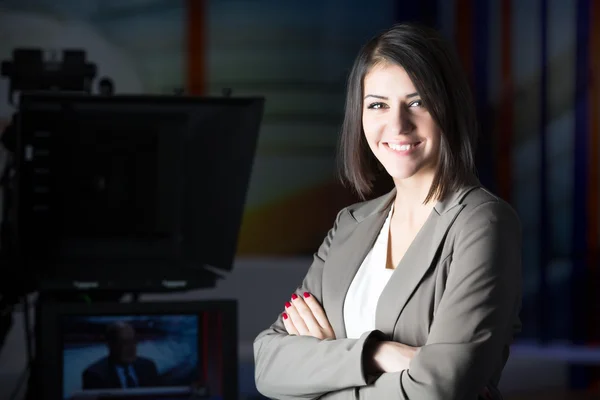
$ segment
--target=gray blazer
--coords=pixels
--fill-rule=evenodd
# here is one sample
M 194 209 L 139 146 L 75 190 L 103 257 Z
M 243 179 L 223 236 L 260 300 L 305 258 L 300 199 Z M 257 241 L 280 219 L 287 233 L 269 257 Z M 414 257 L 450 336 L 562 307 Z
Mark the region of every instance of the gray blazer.
M 314 256 L 314 261 L 296 293 L 310 292 L 322 304 L 336 335 L 335 340 L 321 340 L 308 336 L 287 335 L 281 316 L 270 327 L 259 334 L 254 343 L 255 379 L 258 390 L 267 397 L 279 399 L 356 399 L 467 400 L 476 399 L 484 387 L 488 386 L 494 398 L 502 398 L 496 388 L 509 353 L 509 347 L 515 333 L 520 330 L 519 314 L 521 303 L 521 229 L 518 216 L 507 203 L 475 184 L 458 191 L 437 204 L 411 245 L 380 296 L 376 312 L 376 330 L 364 333 L 360 339 L 347 339 L 343 317 L 344 299 L 353 278 L 381 229 L 395 196 L 395 191 L 376 199 L 351 206 L 340 211 L 333 227 Z M 375 378 L 367 377 L 362 368 L 362 355 L 365 344 L 372 340 L 390 340 L 421 348 L 412 361 L 409 369 L 398 373 L 385 373 Z

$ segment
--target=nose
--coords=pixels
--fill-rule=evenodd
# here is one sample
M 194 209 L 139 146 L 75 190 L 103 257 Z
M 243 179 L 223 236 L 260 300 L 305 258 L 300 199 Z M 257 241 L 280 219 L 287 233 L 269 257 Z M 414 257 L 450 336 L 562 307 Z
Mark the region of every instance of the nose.
M 409 111 L 401 107 L 395 112 L 388 113 L 389 117 L 387 124 L 389 130 L 391 134 L 396 135 L 406 134 L 411 132 L 414 126 L 411 120 Z

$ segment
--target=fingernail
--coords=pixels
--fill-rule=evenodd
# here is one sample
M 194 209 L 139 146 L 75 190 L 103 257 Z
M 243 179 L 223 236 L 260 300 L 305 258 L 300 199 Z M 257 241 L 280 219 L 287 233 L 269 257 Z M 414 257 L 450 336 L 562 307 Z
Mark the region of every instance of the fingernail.
M 283 313 L 282 316 L 284 320 L 287 320 L 288 319 L 288 315 L 285 313 Z
M 295 294 L 293 294 L 291 298 L 293 299 L 291 300 L 295 300 L 299 297 Z
M 304 294 L 303 294 L 305 298 L 306 298 L 310 297 L 310 293 L 308 292 L 304 292 Z
M 287 308 L 291 307 L 291 303 L 290 302 L 286 302 L 285 304 L 285 308 Z
M 492 400 L 492 396 L 488 388 L 487 387 L 484 389 L 484 393 L 487 400 Z

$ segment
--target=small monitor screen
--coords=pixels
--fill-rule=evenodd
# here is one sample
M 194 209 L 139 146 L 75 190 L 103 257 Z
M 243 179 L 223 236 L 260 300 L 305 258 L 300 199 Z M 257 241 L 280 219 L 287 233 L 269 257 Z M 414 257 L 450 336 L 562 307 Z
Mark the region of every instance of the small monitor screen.
M 62 396 L 64 400 L 115 398 L 168 400 L 173 399 L 223 399 L 222 390 L 223 378 L 218 313 L 205 312 L 198 314 L 163 315 L 62 315 L 60 340 L 62 345 Z

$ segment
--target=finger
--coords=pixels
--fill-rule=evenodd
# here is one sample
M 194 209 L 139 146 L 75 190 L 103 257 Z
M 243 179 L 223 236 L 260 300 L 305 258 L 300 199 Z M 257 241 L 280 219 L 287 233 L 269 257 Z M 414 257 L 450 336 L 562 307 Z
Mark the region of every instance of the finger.
M 491 393 L 487 387 L 485 387 L 483 392 L 484 396 L 487 400 L 492 400 L 493 398 Z
M 303 295 L 304 301 L 311 311 L 314 317 L 320 326 L 325 329 L 332 331 L 332 328 L 324 311 L 322 307 L 315 297 L 306 291 Z
M 305 302 L 302 297 L 293 295 L 292 298 L 292 302 L 311 334 L 321 336 L 323 329 L 317 321 L 312 311 Z
M 298 331 L 291 320 L 286 312 L 282 313 L 282 317 L 285 328 L 289 335 L 299 335 Z
M 300 335 L 308 335 L 310 332 L 303 319 L 300 315 L 294 304 L 290 303 L 291 302 L 286 302 L 285 306 L 285 310 L 292 322 L 296 328 Z

